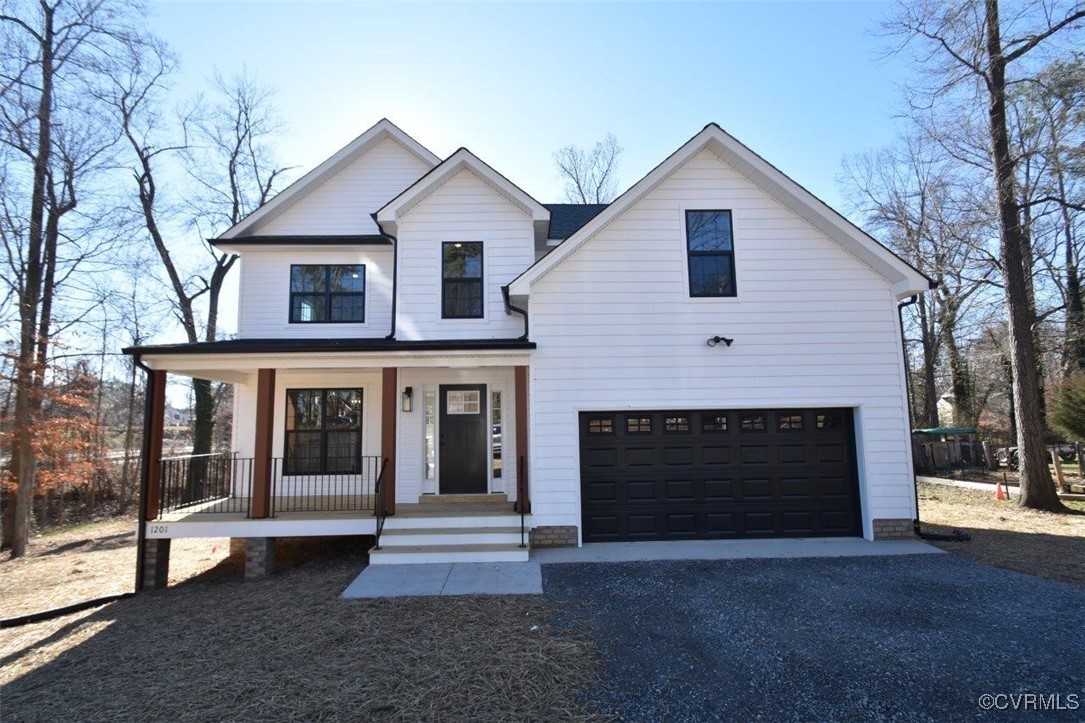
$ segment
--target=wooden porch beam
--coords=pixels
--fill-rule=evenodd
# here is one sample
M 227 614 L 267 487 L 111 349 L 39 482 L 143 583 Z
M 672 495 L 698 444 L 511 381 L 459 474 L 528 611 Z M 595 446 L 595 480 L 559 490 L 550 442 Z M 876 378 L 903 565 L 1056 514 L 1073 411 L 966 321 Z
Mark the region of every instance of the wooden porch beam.
M 523 465 L 516 463 L 518 490 L 518 495 L 515 510 L 526 514 L 530 512 L 530 497 L 527 472 L 529 468 L 528 429 L 529 407 L 528 397 L 529 367 L 525 366 L 515 366 L 514 371 L 514 392 L 516 412 L 515 427 L 516 448 L 518 457 L 523 459 Z M 519 479 L 520 475 L 524 475 L 524 479 Z
M 153 520 L 158 518 L 161 495 L 161 461 L 163 447 L 167 372 L 162 370 L 150 370 L 150 374 L 147 428 L 143 446 L 143 454 L 146 496 L 143 500 L 146 520 Z
M 251 517 L 256 518 L 266 518 L 271 516 L 272 453 L 275 388 L 275 369 L 258 369 L 257 388 L 254 454 L 252 469 Z
M 381 438 L 381 456 L 386 460 L 382 485 L 381 499 L 375 501 L 377 505 L 382 505 L 387 515 L 395 515 L 396 471 L 396 427 L 399 407 L 398 400 L 398 370 L 394 367 L 385 367 L 382 371 Z

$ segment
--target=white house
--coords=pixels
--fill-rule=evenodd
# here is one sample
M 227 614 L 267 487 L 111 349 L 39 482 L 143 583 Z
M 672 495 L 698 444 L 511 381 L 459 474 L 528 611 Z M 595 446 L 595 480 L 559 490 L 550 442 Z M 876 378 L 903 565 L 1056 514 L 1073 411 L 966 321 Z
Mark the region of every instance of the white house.
M 274 537 L 354 534 L 379 536 L 371 562 L 526 559 L 527 547 L 607 541 L 826 536 L 896 537 L 909 534 L 916 510 L 897 302 L 928 289 L 932 282 L 717 126 L 709 124 L 609 206 L 542 204 L 465 148 L 442 160 L 385 119 L 216 240 L 218 248 L 240 255 L 239 335 L 232 341 L 128 348 L 149 371 L 150 420 L 141 571 L 146 585 L 162 584 L 173 537 L 226 536 L 246 539 L 251 574 L 272 569 Z M 162 460 L 156 436 L 166 372 L 235 383 L 235 455 Z

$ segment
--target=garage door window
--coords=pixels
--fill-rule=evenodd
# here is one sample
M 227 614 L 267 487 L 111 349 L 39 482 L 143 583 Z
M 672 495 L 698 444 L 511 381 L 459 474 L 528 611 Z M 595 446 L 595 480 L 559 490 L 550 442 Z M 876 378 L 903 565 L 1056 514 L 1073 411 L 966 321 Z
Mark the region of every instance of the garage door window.
M 766 430 L 765 417 L 763 414 L 743 414 L 741 417 L 741 430 L 744 432 L 757 432 Z
M 702 417 L 702 430 L 707 433 L 720 433 L 728 431 L 728 417 L 724 414 L 704 414 Z
M 613 434 L 613 418 L 608 417 L 602 418 L 591 418 L 588 422 L 588 433 L 593 435 L 604 434 Z
M 652 432 L 652 421 L 650 417 L 626 417 L 626 432 L 633 434 L 643 433 L 647 434 Z
M 803 419 L 801 413 L 779 413 L 777 420 L 777 427 L 778 431 L 801 431 L 803 428 Z
M 817 415 L 816 420 L 816 425 L 818 430 L 836 429 L 840 427 L 840 415 L 833 413 L 822 413 Z
M 666 416 L 664 427 L 665 431 L 671 433 L 688 433 L 690 429 L 688 416 Z

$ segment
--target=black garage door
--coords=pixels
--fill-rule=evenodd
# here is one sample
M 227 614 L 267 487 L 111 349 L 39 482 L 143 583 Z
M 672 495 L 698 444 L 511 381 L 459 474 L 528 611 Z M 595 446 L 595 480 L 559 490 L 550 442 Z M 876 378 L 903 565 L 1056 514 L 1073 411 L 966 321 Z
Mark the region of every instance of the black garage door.
M 851 409 L 757 410 L 580 413 L 583 538 L 585 542 L 717 538 L 849 536 L 860 535 L 860 515 L 855 460 L 853 418 Z

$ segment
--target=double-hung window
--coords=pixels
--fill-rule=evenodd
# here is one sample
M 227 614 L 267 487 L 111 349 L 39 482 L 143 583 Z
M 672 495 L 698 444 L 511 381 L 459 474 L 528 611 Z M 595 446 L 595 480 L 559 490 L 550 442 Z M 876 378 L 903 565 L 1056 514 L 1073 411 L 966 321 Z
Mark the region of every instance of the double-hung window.
M 736 285 L 732 219 L 730 210 L 686 210 L 686 232 L 690 293 L 691 297 L 736 297 Z
M 365 321 L 365 265 L 292 265 L 290 272 L 290 323 L 361 323 Z
M 442 246 L 442 318 L 451 319 L 483 318 L 483 246 L 481 242 L 444 242 Z
M 291 475 L 338 473 L 357 473 L 361 471 L 362 389 L 301 389 L 287 391 L 286 434 L 284 449 L 284 474 Z

